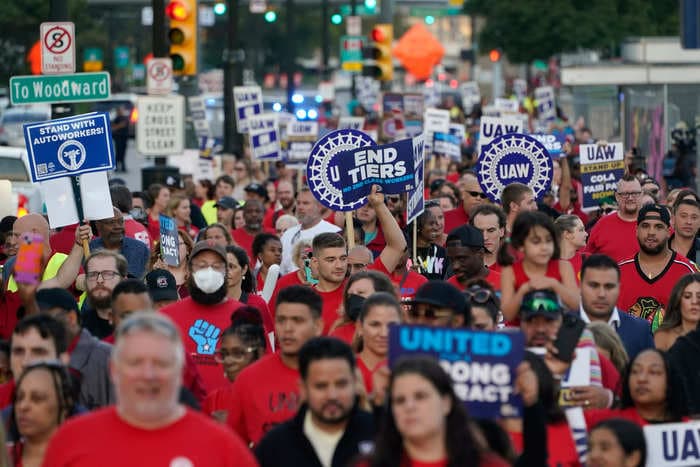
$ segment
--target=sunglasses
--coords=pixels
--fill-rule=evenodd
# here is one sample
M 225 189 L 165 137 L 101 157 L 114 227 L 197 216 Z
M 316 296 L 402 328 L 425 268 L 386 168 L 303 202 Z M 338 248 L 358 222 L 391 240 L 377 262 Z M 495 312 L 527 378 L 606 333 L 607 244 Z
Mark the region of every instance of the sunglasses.
M 522 304 L 522 308 L 529 310 L 533 312 L 536 311 L 541 312 L 543 311 L 549 313 L 558 313 L 562 310 L 560 304 L 556 301 L 546 297 L 537 297 L 524 301 Z
M 476 286 L 478 287 L 471 287 L 463 292 L 467 299 L 475 303 L 481 304 L 485 304 L 490 300 L 495 302 L 495 297 L 492 291 L 488 289 Z
M 411 318 L 415 320 L 422 318 L 428 321 L 433 321 L 452 317 L 452 312 L 448 311 L 442 311 L 431 307 L 425 308 L 423 312 L 420 312 L 415 304 L 409 311 L 408 313 Z
M 478 197 L 482 199 L 487 199 L 487 195 L 486 194 L 482 192 L 470 191 L 466 191 L 470 196 L 474 197 Z
M 400 202 L 401 199 L 400 196 L 396 195 L 394 196 L 387 196 L 385 197 L 388 202 L 396 203 Z

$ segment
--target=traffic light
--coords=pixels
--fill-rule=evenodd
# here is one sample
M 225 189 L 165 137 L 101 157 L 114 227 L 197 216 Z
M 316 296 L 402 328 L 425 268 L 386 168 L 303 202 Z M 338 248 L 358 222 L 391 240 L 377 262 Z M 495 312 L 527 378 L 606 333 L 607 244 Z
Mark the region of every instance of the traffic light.
M 342 15 L 339 13 L 333 13 L 335 14 L 331 15 L 331 23 L 335 25 L 340 25 L 342 22 Z
M 174 74 L 179 76 L 186 75 L 195 75 L 197 72 L 197 0 L 171 0 L 166 7 L 166 14 L 170 21 L 168 36 L 170 43 L 170 56 L 172 60 Z
M 502 56 L 502 51 L 497 48 L 495 49 L 490 50 L 489 54 L 489 58 L 491 62 L 497 62 L 501 60 Z
M 393 38 L 393 24 L 377 24 L 372 30 L 370 34 L 370 45 L 363 50 L 363 57 L 369 61 L 363 64 L 363 75 L 372 77 L 382 81 L 391 81 L 393 78 L 393 67 L 391 49 Z
M 277 13 L 273 10 L 269 10 L 264 14 L 264 18 L 266 22 L 271 23 L 275 22 L 277 18 Z

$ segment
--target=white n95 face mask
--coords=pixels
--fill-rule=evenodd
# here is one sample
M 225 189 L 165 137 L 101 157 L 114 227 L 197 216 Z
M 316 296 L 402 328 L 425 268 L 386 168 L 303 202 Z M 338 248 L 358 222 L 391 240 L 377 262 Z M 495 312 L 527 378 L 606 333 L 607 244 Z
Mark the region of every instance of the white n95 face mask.
M 193 278 L 196 286 L 203 292 L 208 294 L 215 292 L 221 288 L 224 283 L 224 274 L 210 267 L 205 269 L 200 270 L 193 273 Z

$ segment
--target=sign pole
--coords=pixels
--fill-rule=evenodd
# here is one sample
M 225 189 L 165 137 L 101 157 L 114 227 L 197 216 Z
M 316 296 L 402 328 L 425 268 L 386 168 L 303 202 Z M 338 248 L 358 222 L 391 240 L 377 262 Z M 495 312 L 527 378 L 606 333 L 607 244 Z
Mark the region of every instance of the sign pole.
M 412 223 L 412 257 L 413 263 L 411 264 L 417 264 L 417 219 L 415 219 Z
M 76 206 L 80 225 L 84 225 L 84 213 L 82 203 L 82 199 L 81 195 L 80 184 L 78 176 L 70 177 Z M 87 240 L 83 240 L 82 246 L 85 258 L 89 256 L 90 252 L 89 245 Z
M 355 244 L 355 235 L 354 224 L 353 220 L 352 211 L 347 211 L 343 214 L 345 214 L 345 224 L 348 242 L 348 250 L 354 248 Z

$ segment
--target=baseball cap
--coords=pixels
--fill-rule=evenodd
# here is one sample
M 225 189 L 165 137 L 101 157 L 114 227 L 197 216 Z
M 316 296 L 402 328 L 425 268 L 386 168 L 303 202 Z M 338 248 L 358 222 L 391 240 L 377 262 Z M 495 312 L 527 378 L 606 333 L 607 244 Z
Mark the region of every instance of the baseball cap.
M 63 310 L 79 312 L 79 308 L 75 299 L 67 290 L 60 288 L 48 288 L 46 289 L 41 289 L 36 292 L 36 301 L 40 310 L 42 311 L 46 311 L 52 308 L 59 308 Z
M 183 188 L 183 184 L 181 178 L 177 175 L 168 175 L 165 180 L 164 183 L 168 188 L 174 188 L 178 189 Z
M 535 316 L 543 316 L 549 319 L 554 320 L 563 314 L 563 310 L 558 297 L 553 291 L 546 289 L 530 291 L 524 295 L 520 308 L 520 312 L 523 320 L 527 320 Z
M 214 207 L 218 208 L 221 207 L 225 209 L 235 209 L 238 205 L 238 201 L 231 197 L 226 196 L 221 198 L 215 203 Z
M 225 263 L 227 260 L 226 253 L 224 247 L 215 243 L 213 240 L 201 240 L 195 244 L 191 252 L 190 257 L 190 263 L 200 253 L 204 251 L 211 251 L 219 255 Z
M 167 300 L 178 300 L 179 296 L 177 290 L 176 280 L 171 272 L 163 269 L 154 269 L 145 276 L 145 282 L 152 300 L 155 302 Z
M 451 308 L 455 313 L 460 314 L 464 311 L 466 304 L 466 299 L 462 293 L 454 286 L 444 281 L 436 280 L 432 280 L 419 287 L 414 298 L 406 303 L 413 304 L 417 304 L 421 303 L 441 307 Z
M 638 214 L 637 220 L 637 224 L 638 224 L 645 220 L 659 220 L 665 224 L 670 227 L 670 215 L 667 209 L 663 206 L 656 204 L 649 204 L 643 206 L 640 210 Z
M 480 230 L 470 225 L 463 225 L 452 230 L 448 235 L 446 241 L 446 246 L 452 242 L 460 242 L 459 246 L 470 247 L 484 248 L 483 234 Z
M 266 188 L 260 184 L 256 183 L 249 183 L 244 189 L 245 192 L 249 192 L 254 193 L 262 197 L 266 200 L 268 199 L 268 193 Z

